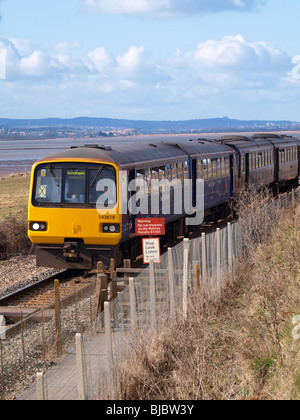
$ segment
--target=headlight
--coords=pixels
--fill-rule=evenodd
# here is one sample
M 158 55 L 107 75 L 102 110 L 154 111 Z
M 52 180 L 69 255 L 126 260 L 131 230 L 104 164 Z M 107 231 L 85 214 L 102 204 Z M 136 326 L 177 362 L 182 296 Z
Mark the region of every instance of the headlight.
M 34 231 L 46 231 L 47 229 L 47 223 L 43 222 L 30 222 L 29 225 L 29 230 Z
M 104 224 L 102 228 L 102 232 L 105 233 L 120 233 L 120 225 L 118 224 Z

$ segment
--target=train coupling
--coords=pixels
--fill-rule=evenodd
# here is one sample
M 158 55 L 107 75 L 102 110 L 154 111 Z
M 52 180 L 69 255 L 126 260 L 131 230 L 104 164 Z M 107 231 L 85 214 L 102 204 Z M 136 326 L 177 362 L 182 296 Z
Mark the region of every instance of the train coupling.
M 63 249 L 63 253 L 64 259 L 65 257 L 67 261 L 78 262 L 80 258 L 80 253 L 81 249 L 80 247 L 80 243 L 76 242 L 65 242 Z

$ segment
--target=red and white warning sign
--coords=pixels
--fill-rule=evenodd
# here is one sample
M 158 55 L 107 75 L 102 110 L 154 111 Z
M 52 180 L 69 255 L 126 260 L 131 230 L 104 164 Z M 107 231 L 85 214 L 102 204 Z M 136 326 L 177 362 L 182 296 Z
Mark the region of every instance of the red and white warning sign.
M 136 235 L 141 236 L 164 236 L 165 234 L 165 219 L 161 218 L 150 218 L 146 219 L 136 219 Z
M 153 259 L 155 263 L 160 263 L 161 261 L 160 238 L 150 238 L 148 239 L 143 239 L 143 256 L 144 264 L 150 264 L 150 260 Z

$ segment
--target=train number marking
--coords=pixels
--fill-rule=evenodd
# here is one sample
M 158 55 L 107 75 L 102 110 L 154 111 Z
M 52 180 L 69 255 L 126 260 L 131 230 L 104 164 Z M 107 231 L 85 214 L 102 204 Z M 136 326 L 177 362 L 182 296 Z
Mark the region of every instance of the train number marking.
M 116 216 L 114 215 L 101 215 L 100 214 L 99 219 L 104 220 L 115 220 L 116 218 Z

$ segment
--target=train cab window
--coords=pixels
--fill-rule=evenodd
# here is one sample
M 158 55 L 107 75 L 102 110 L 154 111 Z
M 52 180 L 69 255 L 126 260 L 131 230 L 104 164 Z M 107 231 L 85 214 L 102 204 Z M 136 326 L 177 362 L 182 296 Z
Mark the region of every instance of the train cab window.
M 66 171 L 65 186 L 65 192 L 64 201 L 65 203 L 80 204 L 85 204 L 85 194 L 86 174 L 86 170 L 70 169 Z
M 89 169 L 89 178 L 88 182 L 89 190 L 89 204 L 97 204 L 101 209 L 101 202 L 100 204 L 99 199 L 102 195 L 104 200 L 103 207 L 109 207 L 111 208 L 115 206 L 117 202 L 116 177 L 116 172 L 114 168 L 110 166 L 101 166 L 97 169 Z M 106 194 L 106 197 L 103 195 Z
M 56 204 L 61 203 L 62 179 L 62 169 L 54 169 L 50 164 L 37 170 L 36 176 L 35 187 L 35 201 L 40 204 L 44 203 L 49 204 Z

